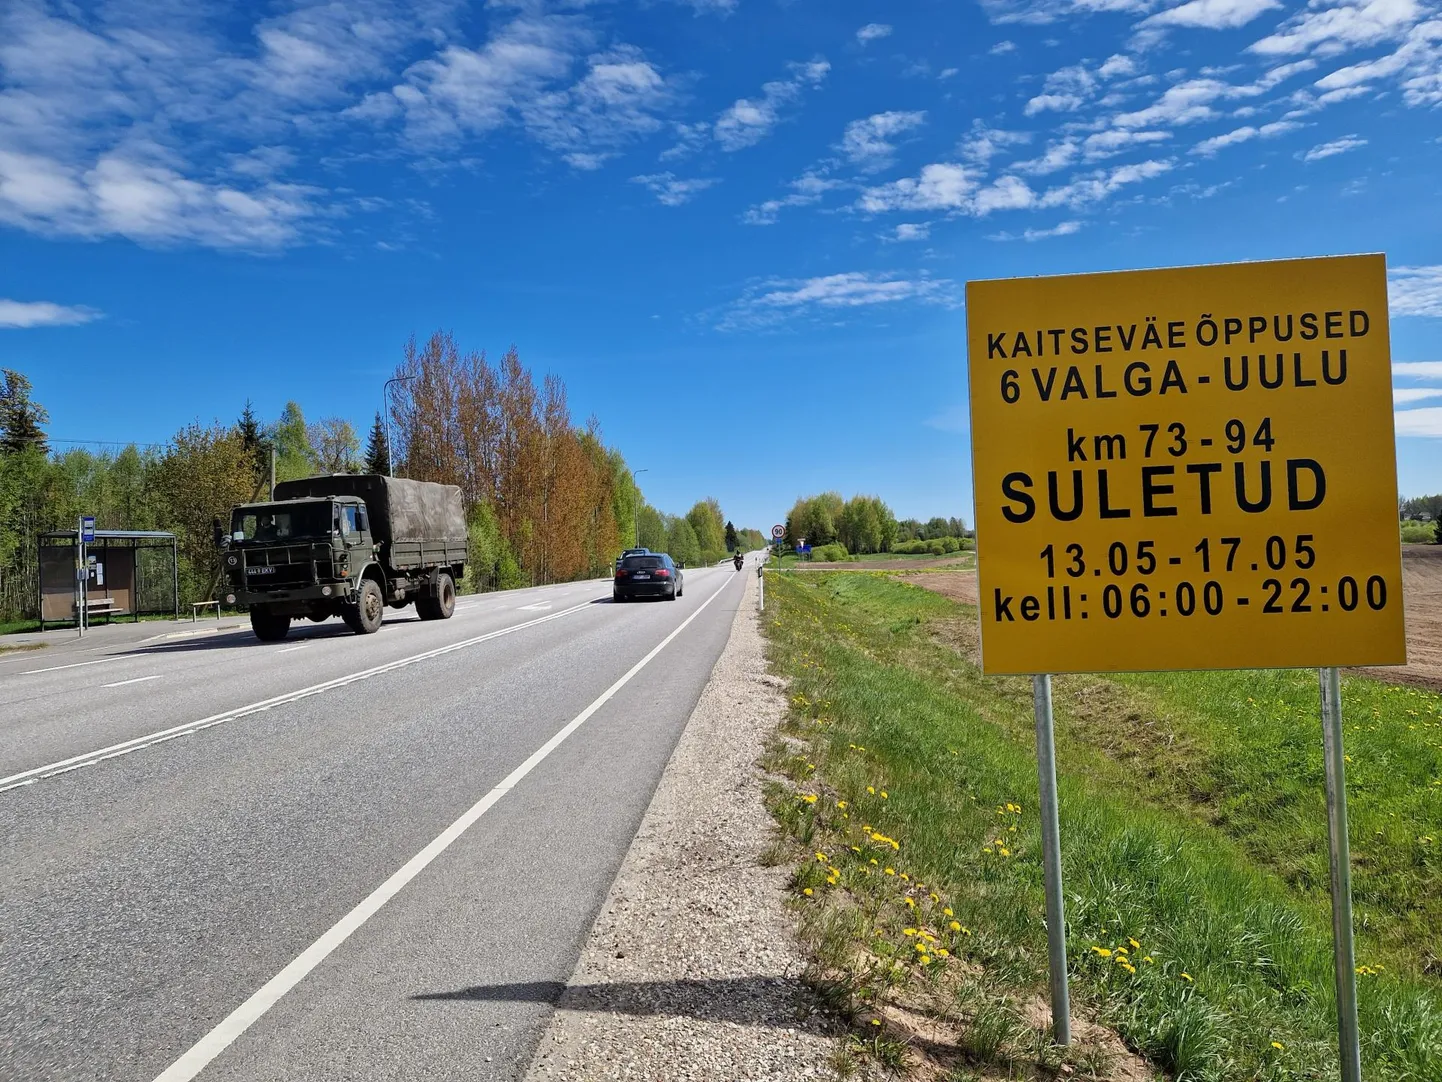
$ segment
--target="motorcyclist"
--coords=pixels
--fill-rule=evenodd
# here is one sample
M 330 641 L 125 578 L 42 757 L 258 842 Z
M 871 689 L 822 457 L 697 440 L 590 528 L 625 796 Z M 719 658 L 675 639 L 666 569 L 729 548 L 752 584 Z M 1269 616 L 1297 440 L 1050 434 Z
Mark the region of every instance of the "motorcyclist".
M 744 556 L 738 550 L 734 555 L 733 559 L 734 567 L 738 572 L 742 569 L 744 561 Z

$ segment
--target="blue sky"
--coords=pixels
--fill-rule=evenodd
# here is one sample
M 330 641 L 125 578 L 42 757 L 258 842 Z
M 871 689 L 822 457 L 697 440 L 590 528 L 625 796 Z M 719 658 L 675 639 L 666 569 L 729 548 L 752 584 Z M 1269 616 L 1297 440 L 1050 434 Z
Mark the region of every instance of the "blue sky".
M 970 514 L 962 293 L 966 279 L 1372 251 L 1389 255 L 1402 492 L 1442 491 L 1442 17 L 1420 0 L 1185 0 L 894 0 L 570 0 L 216 4 L 195 0 L 128 0 L 91 4 L 6 0 L 0 7 L 0 363 L 28 373 L 60 439 L 161 441 L 187 420 L 233 419 L 248 396 L 267 419 L 294 397 L 312 419 L 338 414 L 365 428 L 408 335 L 449 328 L 465 349 L 518 349 L 531 368 L 563 377 L 578 421 L 592 413 L 637 469 L 651 502 L 674 512 L 712 494 L 739 524 L 765 527 L 799 495 L 828 488 L 881 494 L 900 515 Z

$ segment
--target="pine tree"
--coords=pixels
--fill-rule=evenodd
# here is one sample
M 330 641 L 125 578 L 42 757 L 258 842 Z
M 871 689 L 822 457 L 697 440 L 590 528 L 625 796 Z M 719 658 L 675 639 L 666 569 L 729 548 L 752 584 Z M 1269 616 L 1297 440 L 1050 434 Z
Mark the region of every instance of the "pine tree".
M 378 410 L 369 436 L 364 457 L 364 467 L 366 473 L 384 475 L 390 473 L 389 449 L 386 431 L 381 414 Z
M 236 424 L 236 430 L 241 439 L 246 456 L 252 464 L 252 470 L 258 485 L 269 476 L 269 451 L 263 445 L 263 435 L 262 428 L 253 410 L 251 399 L 247 399 L 243 411 Z
M 0 450 L 12 454 L 31 449 L 37 450 L 43 455 L 49 455 L 48 441 L 41 426 L 49 422 L 48 411 L 30 399 L 31 383 L 22 373 L 9 369 L 0 369 Z
M 739 541 L 736 529 L 733 523 L 728 520 L 725 525 L 725 544 L 728 552 L 734 552 L 738 550 L 739 546 Z

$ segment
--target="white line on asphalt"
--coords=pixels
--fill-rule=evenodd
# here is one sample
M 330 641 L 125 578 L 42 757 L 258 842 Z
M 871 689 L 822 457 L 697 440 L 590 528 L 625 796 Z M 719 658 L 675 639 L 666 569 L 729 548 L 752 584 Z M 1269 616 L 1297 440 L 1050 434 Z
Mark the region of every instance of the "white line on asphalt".
M 518 607 L 518 611 L 549 610 L 553 606 L 548 603 L 537 603 Z
M 50 672 L 118 661 L 135 655 L 119 655 L 90 661 L 73 663 L 37 669 L 23 671 L 15 675 L 29 675 Z
M 156 675 L 147 676 L 101 685 L 105 688 L 113 688 L 159 679 L 163 677 L 158 674 Z
M 311 644 L 307 642 L 297 644 L 281 648 L 275 652 L 278 653 L 290 652 L 306 648 Z
M 258 702 L 57 762 L 0 778 L 0 793 L 136 751 L 242 717 L 401 668 L 588 609 L 592 603 L 588 601 L 564 610 L 458 642 Z
M 725 590 L 720 587 L 673 631 L 590 704 L 422 850 L 385 881 L 156 1078 L 155 1082 L 188 1082 L 200 1072 L 432 862 L 618 692 L 684 630 Z

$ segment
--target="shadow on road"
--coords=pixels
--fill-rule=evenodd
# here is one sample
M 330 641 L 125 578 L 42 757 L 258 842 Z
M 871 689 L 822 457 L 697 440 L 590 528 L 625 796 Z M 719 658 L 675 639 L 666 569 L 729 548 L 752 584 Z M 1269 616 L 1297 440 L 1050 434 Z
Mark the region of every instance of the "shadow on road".
M 817 996 L 808 985 L 795 978 L 759 976 L 727 979 L 624 982 L 570 986 L 558 980 L 475 986 L 454 991 L 419 994 L 410 998 L 419 1001 L 446 1001 L 551 1003 L 564 1010 L 616 1013 L 640 1016 L 687 1016 L 706 1021 L 791 1028 L 808 1024 L 820 1031 L 827 1027 Z

